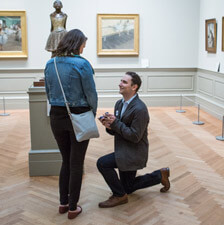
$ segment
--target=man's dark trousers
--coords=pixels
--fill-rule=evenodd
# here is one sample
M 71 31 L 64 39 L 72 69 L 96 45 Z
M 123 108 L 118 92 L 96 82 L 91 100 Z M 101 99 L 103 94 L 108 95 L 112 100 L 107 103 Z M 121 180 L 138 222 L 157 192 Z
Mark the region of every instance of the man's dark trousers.
M 124 196 L 126 193 L 129 194 L 139 189 L 145 188 L 156 185 L 161 183 L 161 171 L 157 170 L 149 174 L 144 174 L 146 175 L 136 177 L 136 175 L 137 171 L 120 171 L 119 169 L 119 172 L 120 180 L 114 168 L 118 168 L 115 159 L 115 155 L 116 154 L 112 153 L 107 155 L 106 155 L 98 159 L 97 164 L 98 170 L 100 171 L 104 178 L 106 182 L 112 191 L 113 195 L 119 197 Z

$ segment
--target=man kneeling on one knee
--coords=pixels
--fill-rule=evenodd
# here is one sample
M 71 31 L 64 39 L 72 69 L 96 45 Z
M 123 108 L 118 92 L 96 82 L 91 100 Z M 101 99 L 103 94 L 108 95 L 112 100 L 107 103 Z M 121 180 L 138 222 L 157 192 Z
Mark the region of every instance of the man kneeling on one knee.
M 106 128 L 106 130 L 109 134 L 114 135 L 115 145 L 115 151 L 98 159 L 97 164 L 98 169 L 113 193 L 111 197 L 107 200 L 99 203 L 99 208 L 108 208 L 127 203 L 128 202 L 128 198 L 127 194 L 130 194 L 139 189 L 150 187 L 161 183 L 164 186 L 159 190 L 162 192 L 167 192 L 170 188 L 170 183 L 168 178 L 170 174 L 169 168 L 163 168 L 142 176 L 136 176 L 137 170 L 144 168 L 146 165 L 148 157 L 148 134 L 147 129 L 149 121 L 149 116 L 147 107 L 140 99 L 137 93 L 141 85 L 141 80 L 138 74 L 134 72 L 127 72 L 123 77 L 119 85 L 120 93 L 124 98 L 116 102 L 114 110 L 114 114 L 106 113 L 102 116 L 99 119 Z M 119 176 L 115 170 L 115 168 L 118 168 Z

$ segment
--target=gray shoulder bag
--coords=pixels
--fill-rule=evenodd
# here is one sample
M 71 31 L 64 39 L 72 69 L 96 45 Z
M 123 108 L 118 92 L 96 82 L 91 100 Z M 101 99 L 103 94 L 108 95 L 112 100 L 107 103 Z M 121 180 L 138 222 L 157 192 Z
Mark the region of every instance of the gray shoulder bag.
M 69 106 L 69 104 L 66 98 L 61 82 L 59 74 L 57 69 L 56 60 L 56 56 L 54 59 L 54 63 L 56 72 L 59 82 L 62 92 L 64 99 L 65 104 L 68 112 L 68 114 L 71 120 L 75 135 L 78 142 L 83 142 L 81 141 L 87 140 L 91 138 L 98 138 L 99 136 L 99 134 L 95 119 L 93 114 L 92 110 L 79 114 L 75 114 L 71 113 Z

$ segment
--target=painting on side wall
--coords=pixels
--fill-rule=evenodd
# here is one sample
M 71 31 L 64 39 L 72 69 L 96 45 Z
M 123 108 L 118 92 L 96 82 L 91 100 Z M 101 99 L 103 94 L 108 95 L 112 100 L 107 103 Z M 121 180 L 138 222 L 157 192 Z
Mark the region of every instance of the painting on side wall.
M 224 17 L 222 17 L 222 51 L 224 51 Z
M 205 21 L 205 37 L 206 47 L 206 51 L 210 53 L 216 53 L 217 37 L 217 28 L 216 19 L 210 19 Z
M 139 14 L 98 14 L 97 17 L 97 55 L 100 56 L 139 56 Z
M 27 47 L 27 40 L 26 21 L 26 12 L 24 11 L 13 10 L 13 11 L 0 10 L 0 58 L 27 58 L 28 54 Z

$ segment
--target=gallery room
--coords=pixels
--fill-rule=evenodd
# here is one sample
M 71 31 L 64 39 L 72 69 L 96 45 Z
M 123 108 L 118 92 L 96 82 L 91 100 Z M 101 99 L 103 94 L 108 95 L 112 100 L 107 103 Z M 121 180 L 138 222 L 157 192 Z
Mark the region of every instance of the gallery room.
M 36 224 L 129 225 L 224 225 L 224 31 L 224 0 L 218 0 L 88 0 L 41 0 L 37 1 L 23 0 L 8 0 L 0 2 L 0 203 L 0 224 L 15 225 Z M 87 126 L 81 129 L 89 132 L 91 124 L 95 125 L 95 134 L 91 136 L 79 131 L 78 124 Z

